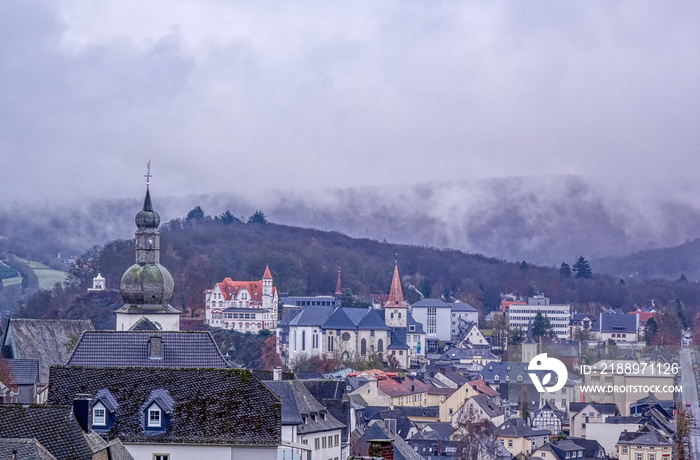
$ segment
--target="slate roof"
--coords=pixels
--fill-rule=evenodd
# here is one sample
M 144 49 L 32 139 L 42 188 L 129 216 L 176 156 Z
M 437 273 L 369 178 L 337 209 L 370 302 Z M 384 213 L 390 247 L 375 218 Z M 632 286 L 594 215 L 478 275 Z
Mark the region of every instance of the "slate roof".
M 264 381 L 264 384 L 280 398 L 282 402 L 282 425 L 298 425 L 297 430 L 298 434 L 305 434 L 338 429 L 342 429 L 345 425 L 327 412 L 326 408 L 317 401 L 300 381 L 296 380 Z
M 12 355 L 7 357 L 18 359 L 35 359 L 39 361 L 39 381 L 47 384 L 49 375 L 49 366 L 57 364 L 64 364 L 67 360 L 76 341 L 85 330 L 94 330 L 91 320 L 45 319 L 10 318 L 8 325 L 8 332 L 5 336 L 3 346 L 12 344 Z
M 110 391 L 119 406 L 116 412 L 115 423 L 110 432 L 124 442 L 191 443 L 274 446 L 280 443 L 281 423 L 281 400 L 249 371 L 241 369 L 155 368 L 143 368 L 109 367 L 99 368 L 64 366 L 52 366 L 51 371 L 48 404 L 64 404 L 71 403 L 76 392 L 96 395 L 102 388 Z M 153 396 L 155 390 L 165 390 L 172 399 L 172 412 L 167 429 L 156 434 L 146 434 L 142 408 Z
M 430 423 L 427 423 L 426 426 L 431 428 L 429 429 L 436 433 L 439 439 L 445 440 L 449 440 L 449 438 L 452 434 L 454 432 L 454 428 L 450 422 L 434 422 Z
M 478 394 L 471 398 L 486 414 L 490 418 L 497 417 L 504 414 L 503 410 L 500 406 L 496 405 L 490 397 L 484 394 Z
M 451 348 L 441 355 L 441 359 L 458 361 L 463 359 L 467 360 L 476 358 L 489 360 L 491 359 L 495 360 L 499 358 L 490 351 L 490 350 L 482 348 Z M 489 364 L 493 364 L 490 361 Z
M 450 306 L 453 312 L 477 312 L 477 311 L 474 307 L 467 303 L 461 302 L 456 302 L 454 303 L 448 303 Z
M 402 413 L 409 418 L 414 417 L 426 417 L 435 418 L 439 417 L 439 406 L 416 407 L 410 406 L 395 406 L 394 409 Z
M 520 438 L 521 437 L 530 437 L 550 434 L 548 430 L 536 430 L 528 426 L 524 420 L 520 418 L 516 418 L 507 420 L 495 430 L 494 435 L 498 437 Z
M 632 315 L 620 314 L 608 311 L 600 313 L 600 322 L 593 326 L 603 333 L 637 333 L 637 329 L 639 317 L 636 315 Z
M 651 430 L 644 432 L 622 432 L 619 437 L 618 444 L 648 445 L 649 446 L 667 446 L 672 444 L 668 439 L 660 434 L 655 430 Z
M 341 308 L 336 308 L 335 310 L 328 319 L 323 325 L 322 328 L 328 330 L 351 330 L 355 328 L 355 325 L 345 312 L 345 309 Z
M 595 408 L 599 413 L 603 414 L 614 415 L 619 413 L 618 406 L 614 403 L 602 403 L 592 402 L 586 403 L 574 402 L 569 403 L 569 410 L 570 414 L 578 413 L 579 412 L 589 405 Z
M 369 380 L 369 379 L 363 376 L 359 377 L 349 377 L 345 380 L 347 380 L 347 384 L 351 387 L 352 391 L 353 391 L 361 387 L 366 384 Z
M 187 367 L 220 368 L 230 367 L 227 361 L 221 354 L 213 338 L 209 332 L 192 331 L 187 332 L 175 331 L 85 331 L 80 338 L 69 358 L 64 364 L 72 366 L 117 367 Z M 150 352 L 150 341 L 153 336 L 161 337 L 161 350 L 162 358 L 158 359 L 149 358 Z
M 420 300 L 412 305 L 413 308 L 452 308 L 449 304 L 440 299 L 434 299 L 430 298 L 426 299 L 425 298 Z
M 407 350 L 409 347 L 407 343 L 407 332 L 406 328 L 393 328 L 391 331 L 391 342 L 389 346 L 387 346 L 387 350 Z
M 94 401 L 99 400 L 105 407 L 109 412 L 115 412 L 119 405 L 113 395 L 106 389 L 101 389 L 95 394 Z
M 584 449 L 584 458 L 590 458 L 601 457 L 600 453 L 604 454 L 604 449 L 601 444 L 597 441 L 592 439 L 588 439 L 575 437 L 566 438 Z
M 10 374 L 14 380 L 11 382 L 3 382 L 7 384 L 12 383 L 20 385 L 32 385 L 38 382 L 39 373 L 38 360 L 34 359 L 9 359 L 4 361 Z
M 551 356 L 560 357 L 577 358 L 581 358 L 581 343 L 573 341 L 571 342 L 564 342 L 558 343 L 554 342 L 548 343 L 544 346 L 544 351 L 549 352 Z
M 160 330 L 154 323 L 144 316 L 143 316 L 127 330 L 132 331 L 158 331 Z
M 331 315 L 336 307 L 330 306 L 307 306 L 302 309 L 289 323 L 290 326 L 312 326 L 321 327 Z
M 364 429 L 358 429 L 358 433 L 362 433 L 359 438 L 352 446 L 351 455 L 369 456 L 369 442 L 375 440 L 386 441 L 390 441 L 393 448 L 394 460 L 423 460 L 423 458 L 413 450 L 413 448 L 396 434 L 390 434 L 382 427 L 380 423 L 375 423 Z
M 301 309 L 294 309 L 286 311 L 281 320 L 278 322 L 277 327 L 283 329 L 288 328 L 288 327 L 290 323 L 295 317 L 301 313 Z
M 532 419 L 536 418 L 540 414 L 546 411 L 551 411 L 560 421 L 564 422 L 564 412 L 550 405 L 549 401 L 546 401 L 544 405 L 539 409 L 532 411 Z
M 18 460 L 57 460 L 54 456 L 35 439 L 31 438 L 0 438 L 0 460 L 13 460 L 13 450 L 18 454 L 14 458 Z
M 377 310 L 371 307 L 366 308 L 366 313 L 356 327 L 361 330 L 389 330 L 390 328 L 386 326 L 384 320 L 378 315 Z
M 396 432 L 402 439 L 406 439 L 411 429 L 416 427 L 416 424 L 408 418 L 402 411 L 386 409 L 388 410 L 381 410 L 373 414 L 370 420 L 381 420 L 392 419 L 396 420 Z
M 302 383 L 313 396 L 317 399 L 342 399 L 345 392 L 345 383 L 337 380 L 319 380 L 312 379 L 308 380 L 303 380 Z
M 72 414 L 72 406 L 66 405 L 30 406 L 13 404 L 0 404 L 0 438 L 34 438 L 39 442 L 55 457 L 60 460 L 91 460 L 96 447 L 89 442 L 77 421 Z M 108 443 L 101 441 L 101 447 L 106 448 Z

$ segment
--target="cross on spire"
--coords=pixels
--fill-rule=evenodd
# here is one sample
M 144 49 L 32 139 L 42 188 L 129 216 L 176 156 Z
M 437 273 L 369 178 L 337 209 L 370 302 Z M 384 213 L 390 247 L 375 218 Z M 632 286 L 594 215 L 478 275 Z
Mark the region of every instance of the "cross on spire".
M 146 182 L 147 188 L 150 184 L 150 179 L 152 176 L 150 172 L 150 159 L 147 164 L 147 174 L 143 176 L 147 178 Z

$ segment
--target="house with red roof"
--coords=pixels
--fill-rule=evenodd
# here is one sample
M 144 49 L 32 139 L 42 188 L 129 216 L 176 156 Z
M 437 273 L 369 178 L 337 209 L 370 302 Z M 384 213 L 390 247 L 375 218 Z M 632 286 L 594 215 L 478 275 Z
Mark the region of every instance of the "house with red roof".
M 261 280 L 249 281 L 235 281 L 229 277 L 218 283 L 211 289 L 205 290 L 205 323 L 212 327 L 235 330 L 241 332 L 257 332 L 263 329 L 276 330 L 278 318 L 277 306 L 279 301 L 277 290 L 273 285 L 273 280 L 268 266 L 265 271 Z

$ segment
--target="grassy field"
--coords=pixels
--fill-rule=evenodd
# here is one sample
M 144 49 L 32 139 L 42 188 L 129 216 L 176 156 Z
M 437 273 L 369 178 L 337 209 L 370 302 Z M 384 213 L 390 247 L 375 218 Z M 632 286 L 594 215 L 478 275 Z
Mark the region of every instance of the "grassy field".
M 67 275 L 65 272 L 53 269 L 41 263 L 27 260 L 21 260 L 24 262 L 34 271 L 38 279 L 40 289 L 51 289 L 57 283 L 61 283 L 66 279 Z
M 10 278 L 6 278 L 2 280 L 3 286 L 9 286 L 21 284 L 22 280 L 22 278 L 18 276 L 16 277 Z

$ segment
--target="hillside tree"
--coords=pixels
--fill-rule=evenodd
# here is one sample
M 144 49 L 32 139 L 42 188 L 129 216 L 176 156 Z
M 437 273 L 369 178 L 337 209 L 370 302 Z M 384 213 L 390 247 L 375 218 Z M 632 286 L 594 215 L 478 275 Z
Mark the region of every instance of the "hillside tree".
M 572 271 L 570 265 L 563 261 L 560 267 L 559 272 L 562 278 L 569 279 L 570 279 L 572 275 Z
M 248 218 L 247 223 L 251 224 L 263 224 L 263 225 L 268 223 L 268 221 L 264 213 L 260 210 L 257 210 Z
M 575 262 L 573 266 L 573 271 L 577 279 L 588 279 L 592 278 L 592 270 L 589 261 L 582 256 L 580 256 Z

